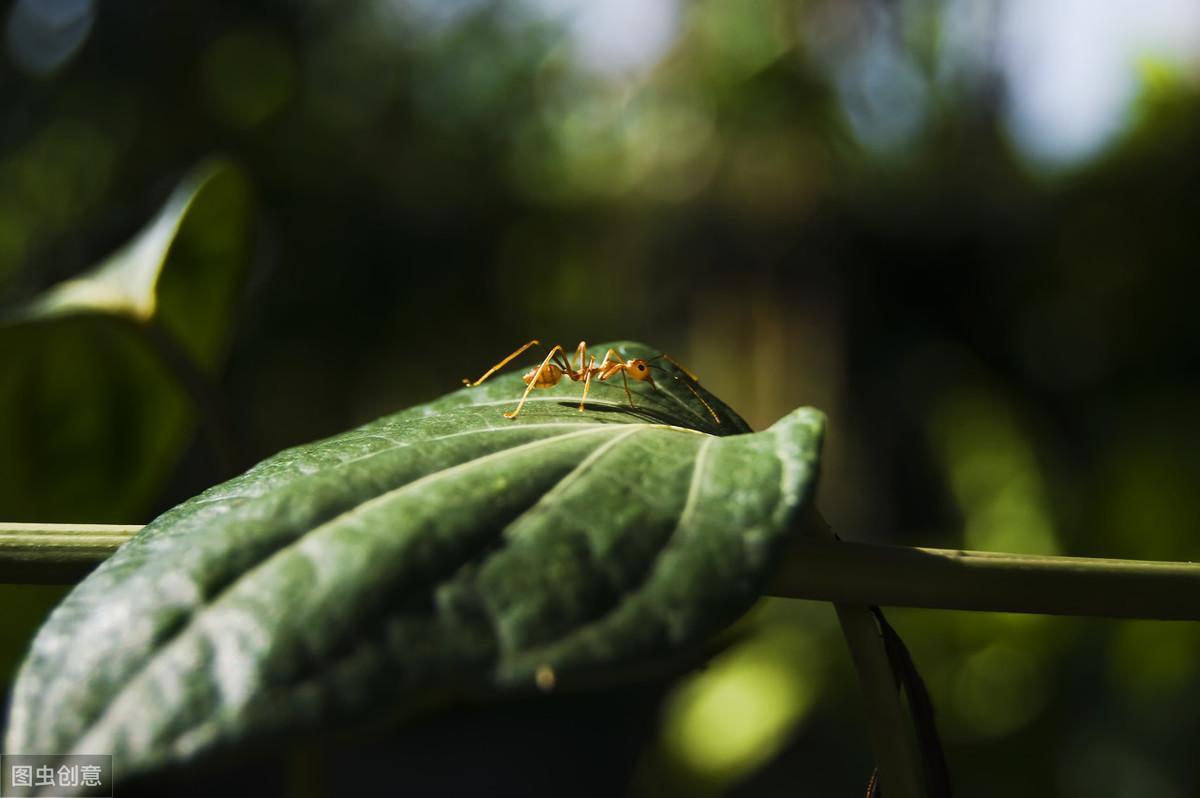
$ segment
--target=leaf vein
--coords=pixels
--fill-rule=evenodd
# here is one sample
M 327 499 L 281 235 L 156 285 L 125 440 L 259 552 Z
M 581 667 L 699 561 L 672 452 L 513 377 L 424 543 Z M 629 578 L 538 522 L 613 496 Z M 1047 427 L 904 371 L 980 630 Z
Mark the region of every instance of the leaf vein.
M 89 724 L 91 731 L 82 737 L 74 750 L 85 750 L 92 744 L 89 740 L 103 728 L 117 705 L 128 695 L 134 686 L 147 676 L 161 659 L 163 654 L 175 645 L 189 632 L 198 627 L 209 613 L 250 576 L 323 530 L 336 526 L 358 515 L 368 506 L 373 506 L 395 498 L 412 489 L 430 484 L 451 474 L 457 474 L 502 456 L 522 450 L 526 451 L 557 442 L 603 431 L 598 429 L 590 429 L 585 431 L 547 438 L 508 448 L 430 474 L 374 497 L 305 532 L 273 552 L 263 560 L 240 574 L 211 601 L 201 606 L 184 625 L 145 660 L 121 687 L 102 710 L 100 716 Z M 616 425 L 596 425 L 604 428 Z

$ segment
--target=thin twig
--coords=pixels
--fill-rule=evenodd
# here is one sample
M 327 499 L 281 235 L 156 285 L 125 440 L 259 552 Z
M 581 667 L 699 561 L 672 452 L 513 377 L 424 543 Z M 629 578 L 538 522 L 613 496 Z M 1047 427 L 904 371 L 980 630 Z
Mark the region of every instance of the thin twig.
M 0 523 L 0 584 L 72 584 L 80 580 L 142 527 L 133 525 Z
M 789 547 L 768 593 L 776 596 L 831 601 L 864 602 L 878 605 L 1100 617 L 1172 620 L 1200 620 L 1200 564 L 1051 556 L 1037 556 L 799 539 Z
M 1123 618 L 1175 620 L 1200 620 L 1200 563 L 1021 555 L 856 543 L 844 541 L 799 538 L 791 542 L 767 591 L 772 596 L 871 605 Z M 78 574 L 64 573 L 63 585 L 73 583 L 142 527 L 135 525 L 100 525 L 0 523 L 0 584 L 29 582 L 17 564 L 33 561 L 75 563 Z

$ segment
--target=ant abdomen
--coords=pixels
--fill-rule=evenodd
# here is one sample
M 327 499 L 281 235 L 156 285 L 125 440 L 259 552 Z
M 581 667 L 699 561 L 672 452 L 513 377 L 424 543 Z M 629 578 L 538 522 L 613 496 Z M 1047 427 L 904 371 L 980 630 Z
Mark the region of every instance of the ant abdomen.
M 547 364 L 543 369 L 534 368 L 522 376 L 524 383 L 536 388 L 548 388 L 553 387 L 559 383 L 563 376 L 563 370 L 555 364 Z

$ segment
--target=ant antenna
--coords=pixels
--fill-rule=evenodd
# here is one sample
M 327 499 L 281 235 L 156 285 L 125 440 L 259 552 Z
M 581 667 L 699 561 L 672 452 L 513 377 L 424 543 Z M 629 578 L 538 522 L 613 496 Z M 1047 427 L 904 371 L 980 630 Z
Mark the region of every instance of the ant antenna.
M 716 424 L 720 424 L 721 420 L 709 403 L 705 400 L 693 386 L 686 382 L 680 380 L 705 407 L 713 418 Z
M 648 359 L 648 362 L 662 358 L 664 358 L 671 363 L 677 368 L 685 373 L 693 382 L 699 382 L 699 378 L 692 372 L 666 353 L 659 353 L 661 354 Z
M 673 379 L 685 386 L 706 409 L 710 414 L 717 425 L 721 424 L 720 418 L 712 407 L 691 384 L 682 380 L 677 375 L 672 375 Z M 656 357 L 666 357 L 673 363 L 686 373 L 693 380 L 698 382 L 697 378 L 686 369 L 685 369 L 668 356 L 663 353 Z M 666 371 L 660 366 L 656 366 L 652 365 L 651 367 L 656 369 Z

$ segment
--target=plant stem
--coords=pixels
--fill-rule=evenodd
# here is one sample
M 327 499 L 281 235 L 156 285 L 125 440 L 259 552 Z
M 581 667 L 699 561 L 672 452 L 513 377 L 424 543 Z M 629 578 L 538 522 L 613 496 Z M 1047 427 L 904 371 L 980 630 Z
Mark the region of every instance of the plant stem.
M 798 539 L 788 549 L 768 593 L 775 596 L 908 607 L 1167 620 L 1200 620 L 1200 564 L 1050 556 L 1036 556 Z
M 77 582 L 137 531 L 140 526 L 102 525 L 0 523 L 0 584 L 71 584 Z
M 775 596 L 839 602 L 849 604 L 1167 620 L 1200 620 L 1200 563 L 1167 562 L 1023 555 L 881 545 L 797 537 L 785 553 L 768 593 Z M 110 554 L 141 527 L 136 525 L 101 525 L 0 523 L 0 583 L 73 583 Z M 56 563 L 70 566 L 59 569 L 50 566 Z M 52 578 L 32 579 L 40 573 Z

